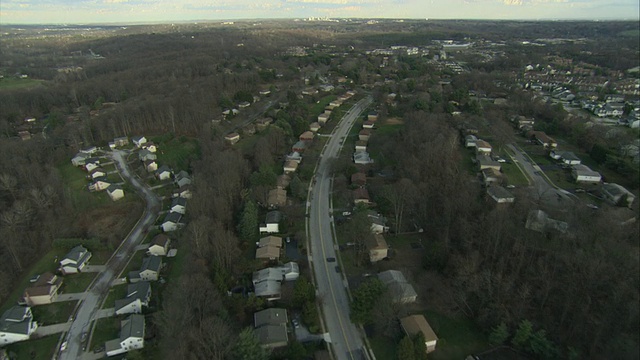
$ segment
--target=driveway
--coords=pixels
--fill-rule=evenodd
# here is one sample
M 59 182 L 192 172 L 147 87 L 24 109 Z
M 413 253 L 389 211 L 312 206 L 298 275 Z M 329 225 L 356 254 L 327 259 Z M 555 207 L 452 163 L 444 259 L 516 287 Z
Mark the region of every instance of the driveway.
M 359 102 L 345 114 L 334 130 L 333 135 L 326 144 L 321 154 L 314 177 L 314 184 L 309 193 L 308 224 L 308 230 L 311 254 L 310 258 L 315 277 L 318 296 L 322 299 L 322 306 L 326 329 L 329 333 L 331 349 L 335 359 L 340 360 L 346 359 L 355 360 L 359 354 L 366 353 L 363 349 L 364 344 L 363 335 L 350 320 L 349 313 L 349 299 L 346 288 L 346 281 L 343 277 L 341 272 L 336 271 L 337 262 L 327 262 L 326 258 L 336 258 L 336 247 L 332 236 L 331 193 L 333 172 L 331 168 L 332 160 L 338 156 L 344 141 L 356 119 L 372 101 L 369 96 Z
M 106 265 L 86 265 L 82 270 L 83 273 L 90 273 L 101 272 L 105 270 L 106 269 Z
M 84 299 L 75 310 L 75 318 L 66 337 L 60 341 L 68 341 L 67 350 L 61 353 L 59 359 L 64 360 L 74 360 L 82 357 L 81 333 L 88 330 L 91 323 L 96 317 L 108 293 L 110 285 L 123 270 L 131 257 L 135 252 L 135 247 L 140 244 L 148 230 L 153 225 L 161 206 L 160 200 L 154 193 L 138 181 L 131 173 L 125 158 L 127 152 L 116 150 L 110 154 L 121 176 L 135 188 L 146 201 L 146 209 L 138 222 L 116 250 L 105 266 L 105 271 L 98 275 L 85 294 Z
M 83 292 L 84 293 L 71 293 L 65 294 L 65 293 L 58 295 L 54 301 L 55 302 L 62 302 L 80 300 L 87 294 Z
M 66 323 L 61 323 L 52 325 L 44 326 L 39 326 L 36 330 L 35 334 L 36 336 L 40 336 L 42 337 L 54 334 L 68 331 L 72 323 L 68 322 Z

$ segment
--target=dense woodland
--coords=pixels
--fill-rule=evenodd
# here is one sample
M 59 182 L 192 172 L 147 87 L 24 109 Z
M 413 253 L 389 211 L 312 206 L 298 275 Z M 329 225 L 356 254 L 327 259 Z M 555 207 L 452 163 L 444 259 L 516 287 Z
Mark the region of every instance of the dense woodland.
M 264 202 L 265 190 L 275 182 L 274 167 L 288 150 L 292 138 L 307 128 L 310 115 L 305 104 L 298 102 L 295 91 L 305 86 L 302 79 L 326 74 L 348 76 L 357 85 L 371 84 L 381 75 L 396 82 L 372 91 L 380 105 L 390 91 L 399 94 L 397 108 L 382 106 L 381 116 L 401 116 L 406 124 L 400 131 L 372 138 L 371 146 L 385 154 L 384 165 L 395 175 L 382 187 L 370 189 L 381 209 L 393 217 L 397 232 L 419 225 L 429 240 L 423 270 L 443 278 L 443 295 L 456 304 L 447 310 L 471 317 L 488 333 L 504 324 L 512 336 L 522 321 L 530 321 L 534 331 L 545 331 L 547 341 L 535 355 L 541 358 L 603 358 L 634 359 L 638 357 L 640 269 L 638 265 L 638 225 L 619 227 L 616 221 L 580 207 L 569 211 L 572 236 L 524 232 L 525 215 L 538 204 L 535 196 L 502 209 L 486 203 L 478 186 L 460 165 L 463 155 L 458 127 L 463 121 L 492 127 L 499 142 L 506 143 L 513 134 L 507 125 L 508 115 L 536 116 L 550 134 L 567 136 L 585 149 L 608 148 L 598 127 L 582 128 L 561 109 L 534 103 L 522 90 L 498 88 L 495 83 L 526 64 L 557 51 L 565 51 L 576 59 L 616 70 L 637 66 L 637 37 L 615 36 L 638 28 L 632 23 L 595 23 L 445 22 L 382 24 L 365 29 L 355 24 L 339 27 L 318 24 L 296 27 L 267 22 L 262 28 L 240 24 L 236 30 L 215 26 L 136 27 L 103 33 L 89 40 L 63 36 L 55 39 L 3 38 L 0 54 L 4 74 L 24 73 L 47 82 L 28 89 L 0 90 L 0 251 L 10 257 L 0 264 L 0 299 L 5 300 L 19 277 L 51 247 L 52 240 L 63 237 L 97 237 L 107 244 L 117 243 L 119 235 L 96 232 L 76 219 L 88 209 L 68 195 L 59 166 L 81 147 L 92 144 L 104 145 L 115 136 L 170 133 L 197 138 L 201 157 L 190 164 L 196 196 L 189 203 L 189 224 L 179 238 L 189 255 L 181 281 L 169 284 L 154 320 L 165 359 L 218 359 L 241 358 L 247 349 L 256 349 L 248 330 L 242 331 L 240 324 L 249 324 L 252 312 L 265 306 L 256 298 L 227 297 L 226 290 L 242 282 L 248 266 L 242 254 L 257 236 L 257 204 Z M 380 58 L 364 57 L 361 51 L 392 45 L 425 45 L 433 39 L 483 39 L 506 42 L 559 36 L 572 39 L 587 38 L 591 41 L 554 48 L 509 47 L 506 54 L 489 63 L 469 61 L 472 72 L 458 77 L 411 58 L 402 58 L 388 70 L 379 70 Z M 276 123 L 248 152 L 226 146 L 221 140 L 223 128 L 211 126 L 211 120 L 246 96 L 266 88 L 282 90 L 284 95 L 276 101 L 290 101 L 288 111 L 267 110 Z M 512 100 L 509 110 L 482 108 L 468 97 L 468 90 L 507 94 Z M 25 117 L 38 117 L 47 136 L 22 143 L 15 136 Z M 290 46 L 308 46 L 309 56 L 288 57 L 283 50 Z M 290 185 L 294 197 L 304 198 L 302 179 L 295 177 Z M 451 117 L 451 100 L 466 111 L 463 119 Z M 82 66 L 79 70 L 63 73 L 54 69 L 66 66 Z M 440 86 L 438 79 L 454 77 L 451 85 Z M 336 164 L 336 170 L 350 172 L 349 164 Z M 104 58 L 92 59 L 85 55 L 90 49 Z M 389 336 L 397 336 L 397 326 L 390 323 Z M 268 356 L 257 350 L 256 360 Z M 630 181 L 637 188 L 637 173 Z

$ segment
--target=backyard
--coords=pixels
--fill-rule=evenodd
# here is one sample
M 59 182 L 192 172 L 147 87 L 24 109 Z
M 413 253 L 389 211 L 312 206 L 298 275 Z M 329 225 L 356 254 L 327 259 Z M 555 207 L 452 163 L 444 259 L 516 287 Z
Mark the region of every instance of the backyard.
M 23 342 L 19 342 L 14 344 L 9 345 L 5 348 L 12 359 L 48 360 L 52 359 L 53 356 L 57 349 L 56 347 L 59 339 L 59 334 L 52 335 Z
M 41 325 L 49 325 L 67 322 L 74 311 L 77 301 L 66 301 L 62 302 L 58 302 L 46 305 L 36 306 L 32 307 L 33 318 Z
M 110 340 L 115 339 L 119 337 L 120 329 L 120 319 L 117 317 L 105 317 L 97 320 L 91 339 L 91 343 L 89 347 L 92 350 L 96 348 L 103 347 L 105 343 Z

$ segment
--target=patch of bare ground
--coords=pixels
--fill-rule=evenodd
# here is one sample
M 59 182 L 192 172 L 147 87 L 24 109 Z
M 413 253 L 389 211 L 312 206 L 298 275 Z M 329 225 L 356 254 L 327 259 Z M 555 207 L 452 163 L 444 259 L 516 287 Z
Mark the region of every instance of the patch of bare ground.
M 85 212 L 79 215 L 77 222 L 78 230 L 88 237 L 94 237 L 108 240 L 112 246 L 116 247 L 130 231 L 139 219 L 143 211 L 143 204 L 139 201 L 128 201 L 115 203 Z
M 404 124 L 404 121 L 401 119 L 397 117 L 394 117 L 386 119 L 385 124 L 390 125 L 399 125 Z

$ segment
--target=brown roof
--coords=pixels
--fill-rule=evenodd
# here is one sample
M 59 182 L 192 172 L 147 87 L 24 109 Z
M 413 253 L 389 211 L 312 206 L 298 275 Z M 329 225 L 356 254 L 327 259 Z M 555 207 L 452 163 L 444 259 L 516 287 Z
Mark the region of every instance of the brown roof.
M 353 190 L 353 193 L 354 199 L 363 199 L 370 200 L 369 195 L 367 190 L 363 188 L 361 188 Z
M 283 175 L 285 174 L 278 176 L 276 185 L 281 188 L 286 188 L 289 184 L 291 180 L 291 178 L 287 175 Z
M 364 173 L 358 172 L 359 173 L 354 173 L 351 177 L 351 183 L 355 184 L 362 185 L 366 184 L 367 178 L 366 180 L 366 176 Z
M 170 239 L 167 235 L 163 234 L 157 234 L 153 239 L 151 243 L 152 247 L 154 245 L 162 246 L 160 247 L 165 247 L 166 245 L 170 240 Z
M 412 315 L 401 319 L 401 324 L 404 330 L 409 336 L 413 336 L 422 331 L 426 342 L 431 341 L 439 339 L 423 315 Z
M 310 131 L 305 131 L 299 136 L 299 140 L 312 140 L 314 137 L 314 133 Z
M 282 239 L 281 237 L 273 236 L 268 236 L 260 239 L 259 243 L 259 247 L 271 246 L 276 247 L 282 247 Z
M 366 129 L 364 129 L 360 131 L 359 134 L 360 135 L 364 135 L 369 136 L 371 134 L 370 130 Z
M 388 246 L 382 234 L 373 234 L 373 236 L 371 236 L 367 237 L 366 245 L 368 250 L 381 250 L 388 249 Z
M 264 259 L 279 258 L 280 254 L 280 249 L 279 247 L 271 246 L 265 246 L 256 249 L 256 259 L 260 259 L 262 258 Z

